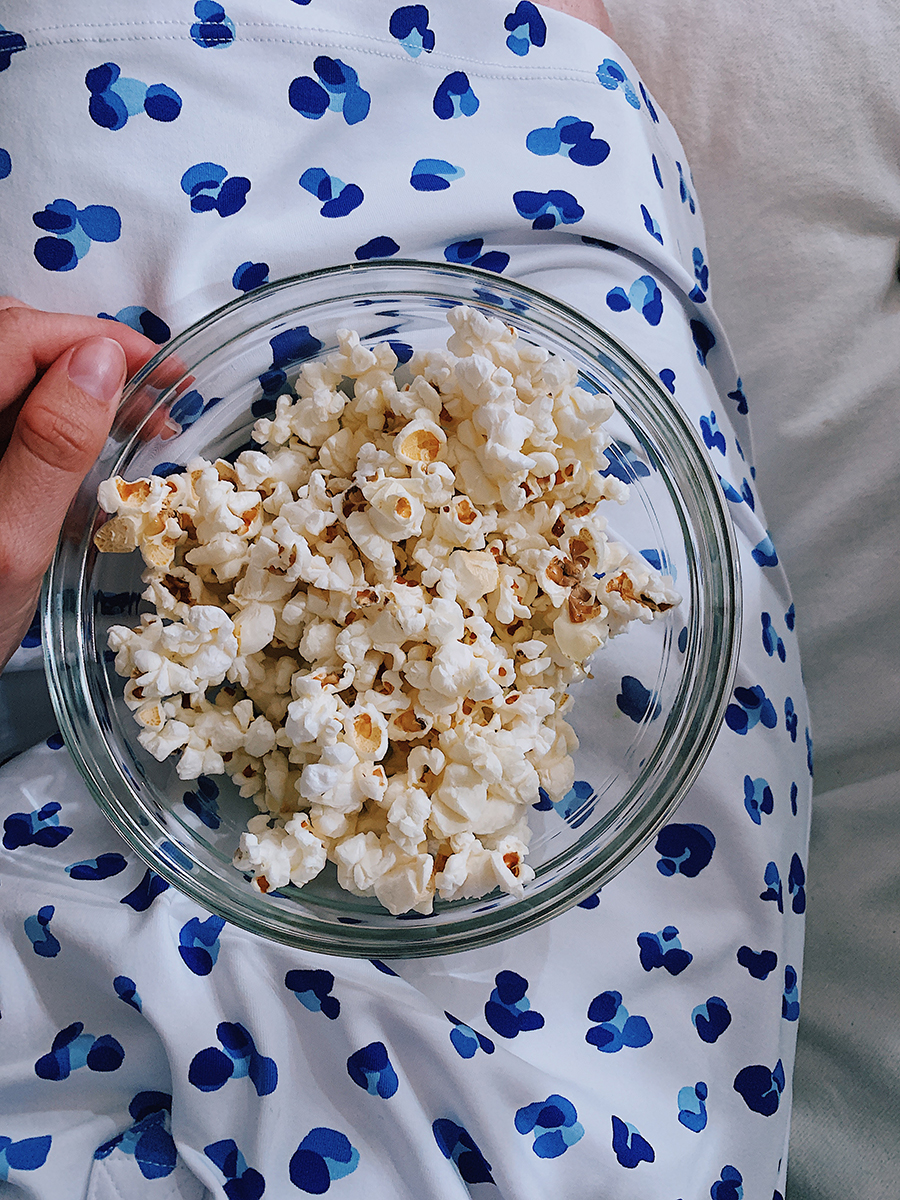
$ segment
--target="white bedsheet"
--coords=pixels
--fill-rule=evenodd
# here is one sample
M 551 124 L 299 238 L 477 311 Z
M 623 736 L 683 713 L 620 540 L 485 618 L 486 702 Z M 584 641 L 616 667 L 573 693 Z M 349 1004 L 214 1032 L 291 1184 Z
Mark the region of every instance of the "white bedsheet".
M 817 802 L 813 818 L 806 968 L 796 1075 L 788 1200 L 885 1200 L 900 1188 L 900 1048 L 898 1042 L 900 871 L 900 643 L 893 622 L 900 515 L 897 418 L 900 371 L 900 284 L 897 272 L 900 231 L 900 75 L 896 72 L 900 11 L 887 0 L 799 0 L 787 7 L 773 0 L 698 5 L 684 0 L 607 0 L 616 33 L 674 122 L 685 144 L 706 221 L 716 306 L 729 331 L 753 414 L 759 490 L 793 587 L 816 745 Z

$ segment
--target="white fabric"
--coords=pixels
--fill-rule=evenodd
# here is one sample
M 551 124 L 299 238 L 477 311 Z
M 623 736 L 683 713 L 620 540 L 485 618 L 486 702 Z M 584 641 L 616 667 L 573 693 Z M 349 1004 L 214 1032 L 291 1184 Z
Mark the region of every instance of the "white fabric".
M 390 31 L 391 3 L 197 2 L 195 23 L 175 0 L 125 21 L 113 0 L 58 6 L 21 0 L 3 18 L 26 42 L 0 77 L 15 118 L 3 134 L 11 165 L 5 186 L 4 284 L 35 305 L 162 322 L 174 332 L 239 291 L 242 266 L 263 261 L 272 277 L 361 256 L 376 236 L 412 258 L 472 257 L 571 301 L 621 337 L 664 381 L 704 437 L 728 497 L 743 560 L 746 614 L 738 685 L 711 760 L 663 837 L 594 900 L 528 934 L 482 952 L 394 965 L 395 977 L 370 964 L 294 953 L 224 926 L 169 889 L 153 896 L 153 879 L 103 822 L 55 741 L 12 761 L 0 777 L 4 824 L 0 1054 L 0 1161 L 16 1184 L 41 1200 L 72 1200 L 131 1171 L 135 1187 L 175 1186 L 182 1166 L 218 1197 L 323 1190 L 366 1200 L 495 1195 L 510 1200 L 595 1197 L 772 1200 L 783 1188 L 803 925 L 809 781 L 806 716 L 790 597 L 754 491 L 750 438 L 737 371 L 710 303 L 702 225 L 684 151 L 618 46 L 569 18 L 536 9 L 481 1 L 430 6 L 434 50 Z M 550 129 L 576 115 L 587 160 L 547 151 Z M 175 92 L 182 108 L 169 120 L 144 101 L 159 82 Z M 371 95 L 371 115 L 349 75 L 328 95 L 323 83 L 339 58 Z M 317 115 L 286 102 L 293 80 L 304 79 L 302 100 L 333 102 Z M 437 161 L 448 187 L 411 184 Z M 211 159 L 236 183 L 209 181 Z M 121 75 L 92 73 L 114 59 Z M 34 143 L 35 112 L 47 135 Z

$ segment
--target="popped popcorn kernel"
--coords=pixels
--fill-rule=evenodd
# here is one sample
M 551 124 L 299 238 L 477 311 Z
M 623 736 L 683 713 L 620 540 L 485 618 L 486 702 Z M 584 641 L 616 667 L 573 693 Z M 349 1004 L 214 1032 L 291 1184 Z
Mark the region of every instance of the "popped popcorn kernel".
M 462 305 L 446 314 L 451 329 L 446 350 L 417 350 L 402 371 L 389 344 L 363 346 L 356 331 L 339 330 L 337 351 L 301 365 L 271 417 L 255 422 L 252 449 L 212 463 L 198 457 L 166 478 L 103 481 L 97 499 L 110 518 L 94 534 L 101 552 L 142 551 L 148 612 L 137 627 L 112 626 L 108 641 L 145 749 L 159 761 L 176 754 L 179 779 L 225 773 L 256 807 L 232 860 L 260 894 L 307 884 L 332 862 L 340 885 L 353 894 L 374 897 L 391 913 L 431 913 L 434 902 L 480 897 L 496 889 L 521 899 L 535 874 L 528 862 L 528 812 L 540 789 L 560 800 L 572 786 L 577 737 L 565 718 L 591 655 L 635 621 L 650 622 L 680 602 L 667 577 L 607 536 L 603 502 L 625 503 L 628 485 L 604 475 L 611 399 L 581 387 L 573 364 L 519 339 L 513 327 Z

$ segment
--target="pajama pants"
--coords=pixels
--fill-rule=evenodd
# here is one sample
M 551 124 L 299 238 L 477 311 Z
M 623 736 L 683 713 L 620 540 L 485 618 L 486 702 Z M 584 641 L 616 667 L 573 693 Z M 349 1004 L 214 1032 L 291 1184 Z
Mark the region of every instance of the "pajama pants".
M 548 1200 L 771 1200 L 783 1192 L 802 956 L 811 748 L 790 594 L 754 488 L 749 403 L 715 313 L 698 199 L 679 139 L 622 50 L 597 29 L 524 0 L 457 0 L 397 6 L 396 0 L 161 0 L 136 6 L 113 0 L 6 0 L 0 37 L 0 288 L 40 308 L 114 317 L 162 343 L 219 305 L 266 282 L 329 265 L 394 257 L 474 265 L 535 287 L 570 304 L 623 341 L 657 376 L 700 433 L 723 489 L 741 556 L 744 616 L 738 673 L 719 737 L 683 805 L 651 844 L 603 890 L 539 928 L 491 947 L 444 957 L 384 962 L 320 956 L 270 943 L 205 912 L 145 866 L 105 820 L 56 735 L 12 758 L 0 771 L 0 1196 L 240 1199 L 330 1194 L 337 1200 Z M 40 650 L 34 633 L 9 669 L 40 671 Z

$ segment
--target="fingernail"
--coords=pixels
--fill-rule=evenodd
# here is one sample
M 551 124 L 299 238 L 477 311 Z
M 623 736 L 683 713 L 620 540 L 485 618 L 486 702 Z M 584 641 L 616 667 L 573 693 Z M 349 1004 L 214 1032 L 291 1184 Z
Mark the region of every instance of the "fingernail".
M 109 402 L 118 392 L 124 381 L 126 366 L 124 351 L 116 340 L 104 337 L 94 337 L 83 342 L 76 348 L 69 361 L 68 375 L 71 382 L 98 401 Z

